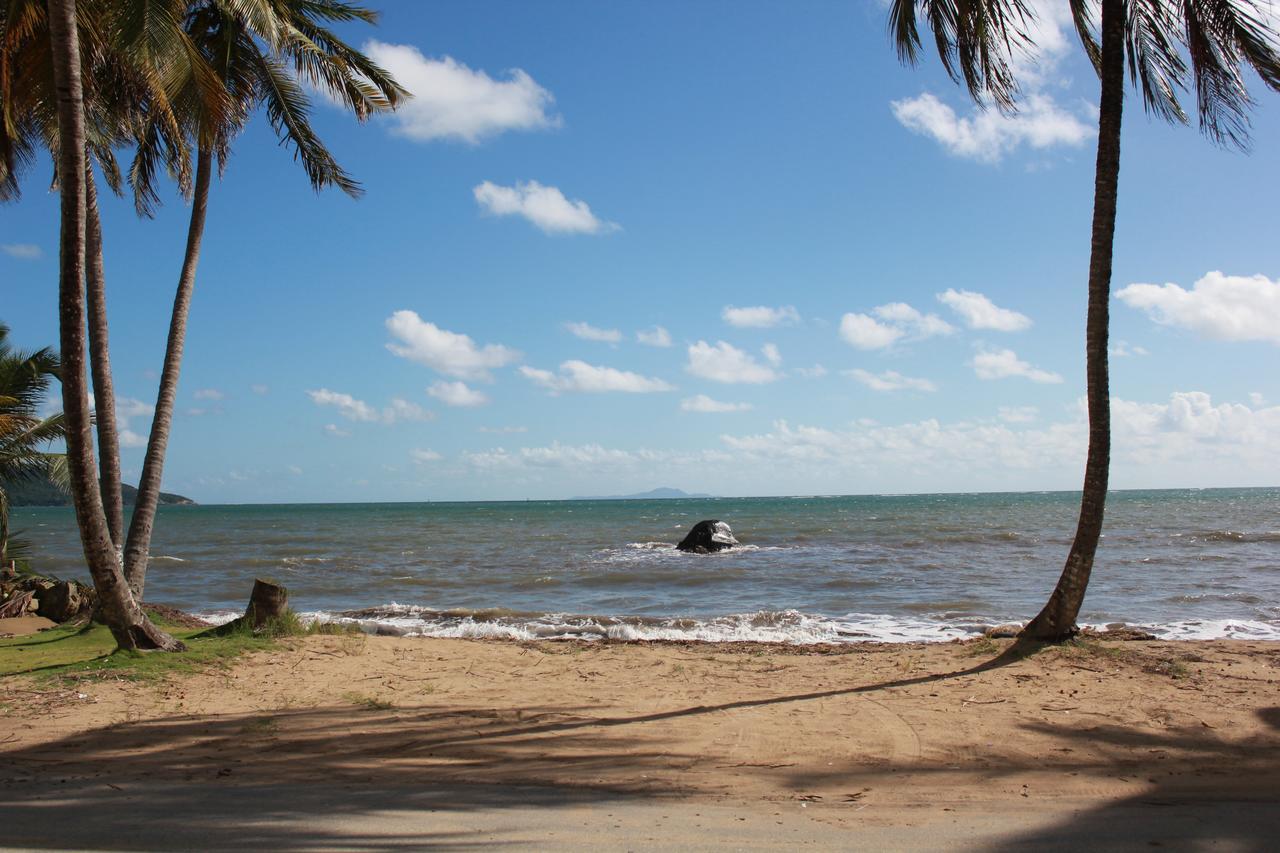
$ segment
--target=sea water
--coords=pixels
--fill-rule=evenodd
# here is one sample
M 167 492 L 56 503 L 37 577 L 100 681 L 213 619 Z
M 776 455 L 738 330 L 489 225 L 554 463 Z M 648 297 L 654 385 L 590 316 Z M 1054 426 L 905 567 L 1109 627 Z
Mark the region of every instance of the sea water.
M 221 619 L 242 611 L 255 576 L 286 584 L 294 609 L 317 617 L 355 620 L 370 630 L 454 637 L 673 639 L 821 642 L 944 640 L 974 635 L 988 625 L 1028 619 L 1038 611 L 1058 578 L 1074 532 L 1080 496 L 1068 492 L 512 502 L 193 506 L 160 509 L 147 579 L 147 599 Z M 1280 489 L 1113 491 L 1081 622 L 1089 624 L 1127 623 L 1169 638 L 1280 638 Z M 26 508 L 13 511 L 13 524 L 32 545 L 35 569 L 58 576 L 88 579 L 70 508 Z M 673 545 L 701 518 L 728 521 L 742 546 L 712 555 L 682 554 Z

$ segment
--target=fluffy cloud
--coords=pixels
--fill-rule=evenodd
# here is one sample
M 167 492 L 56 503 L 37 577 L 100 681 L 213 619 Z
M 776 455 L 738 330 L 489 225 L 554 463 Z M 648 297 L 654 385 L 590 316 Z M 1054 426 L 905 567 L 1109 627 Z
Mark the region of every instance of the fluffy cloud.
M 388 343 L 387 348 L 396 355 L 421 363 L 444 374 L 464 379 L 490 379 L 489 371 L 518 361 L 522 356 L 519 352 L 501 345 L 491 344 L 479 348 L 468 335 L 448 331 L 421 319 L 415 311 L 402 310 L 394 313 L 386 322 L 387 329 L 399 342 Z
M 484 393 L 469 387 L 461 381 L 438 381 L 427 389 L 427 393 L 432 397 L 451 407 L 474 407 L 483 405 L 490 401 Z
M 1211 271 L 1195 283 L 1189 292 L 1175 284 L 1133 284 L 1118 291 L 1117 297 L 1131 307 L 1145 311 L 1156 323 L 1183 328 L 1212 339 L 1227 341 L 1243 341 L 1262 340 L 1280 344 L 1280 280 L 1273 281 L 1265 276 L 1229 276 L 1217 271 Z
M 984 351 L 975 355 L 972 365 L 978 378 L 985 380 L 992 380 L 1013 377 L 1022 377 L 1038 383 L 1060 383 L 1064 380 L 1060 375 L 1039 369 L 1018 358 L 1014 351 L 1007 349 L 995 351 Z
M 1061 145 L 1077 147 L 1087 142 L 1093 134 L 1093 127 L 1081 118 L 1061 108 L 1049 94 L 1033 91 L 1023 99 L 1018 113 L 1006 115 L 992 109 L 973 108 L 971 116 L 961 117 L 949 106 L 927 91 L 917 97 L 890 102 L 895 119 L 910 131 L 933 138 L 953 155 L 988 163 L 997 163 L 1007 154 L 1025 145 L 1035 149 L 1044 149 Z
M 217 389 L 208 388 L 195 391 L 193 395 L 195 399 L 200 400 L 220 401 L 226 398 L 224 393 Z
M 685 369 L 693 375 L 719 382 L 732 383 L 762 384 L 772 382 L 780 378 L 780 374 L 770 366 L 760 364 L 753 356 L 723 341 L 719 341 L 713 346 L 704 341 L 700 340 L 688 348 L 688 363 Z
M 615 344 L 620 342 L 622 338 L 621 331 L 614 329 L 605 329 L 592 326 L 584 322 L 569 322 L 564 325 L 573 335 L 581 339 Z
M 441 460 L 443 456 L 434 450 L 415 448 L 410 451 L 410 457 L 415 463 L 422 464 Z
M 766 306 L 742 307 L 726 306 L 722 311 L 722 319 L 730 325 L 741 328 L 767 328 L 785 324 L 794 324 L 800 322 L 799 314 L 793 306 L 770 307 Z
M 1109 352 L 1112 357 L 1120 358 L 1134 356 L 1145 356 L 1149 355 L 1149 351 L 1140 346 L 1132 345 L 1125 341 L 1119 340 L 1110 347 Z
M 638 342 L 646 345 L 663 348 L 672 346 L 672 339 L 669 333 L 664 327 L 659 326 L 655 326 L 650 329 L 637 331 L 636 336 Z
M 767 343 L 762 346 L 761 351 L 766 360 L 773 366 L 777 367 L 781 365 L 783 359 L 777 346 L 772 343 Z
M 335 424 L 331 423 L 325 425 L 324 428 L 325 433 L 331 437 L 338 438 L 343 438 L 350 437 L 351 433 L 349 430 L 342 429 Z
M 535 181 L 519 182 L 513 187 L 502 186 L 486 181 L 473 188 L 474 197 L 484 212 L 497 216 L 517 215 L 523 217 L 547 234 L 596 234 L 619 230 L 619 225 L 598 219 L 585 201 L 567 199 L 558 188 L 543 185 Z
M 117 398 L 115 407 L 117 428 L 119 441 L 122 448 L 137 448 L 146 447 L 148 437 L 130 428 L 133 420 L 139 418 L 145 418 L 149 421 L 154 413 L 154 406 L 134 398 L 123 397 Z M 94 402 L 91 396 L 90 405 Z
M 937 299 L 960 315 L 970 329 L 985 329 L 1009 332 L 1021 331 L 1030 328 L 1032 321 L 1026 316 L 1018 312 L 998 307 L 985 295 L 973 291 L 949 289 L 943 293 L 937 295 Z
M 645 377 L 639 374 L 608 367 L 591 365 L 579 360 L 570 360 L 561 364 L 559 374 L 527 366 L 520 366 L 520 372 L 536 384 L 554 393 L 569 392 L 599 393 L 608 392 L 644 393 L 671 391 L 673 387 L 664 381 L 656 378 Z
M 815 364 L 811 367 L 798 367 L 793 370 L 798 375 L 807 378 L 820 378 L 827 375 L 828 371 L 822 364 Z
M 680 406 L 681 411 L 701 413 L 722 413 L 748 411 L 753 407 L 747 403 L 737 403 L 717 401 L 705 395 L 700 394 L 693 397 L 682 400 Z
M 12 244 L 0 244 L 0 251 L 7 255 L 20 260 L 37 260 L 43 257 L 42 249 L 38 245 L 30 244 L 14 243 Z
M 953 332 L 954 328 L 934 314 L 924 314 L 906 303 L 889 303 L 872 309 L 875 316 L 859 313 L 847 313 L 841 318 L 840 335 L 848 343 L 858 349 L 869 350 L 888 348 L 900 340 L 917 340 Z
M 438 59 L 425 57 L 416 47 L 369 41 L 364 51 L 414 95 L 388 116 L 399 134 L 418 141 L 453 139 L 475 144 L 487 138 L 512 130 L 535 130 L 560 126 L 560 118 L 550 112 L 554 99 L 550 92 L 538 84 L 522 69 L 507 71 L 506 79 L 495 80 L 483 71 L 472 69 L 448 56 Z
M 393 398 L 390 405 L 379 410 L 348 394 L 323 388 L 307 391 L 308 396 L 318 405 L 334 407 L 348 420 L 389 425 L 399 422 L 424 421 L 433 419 L 434 415 L 418 406 L 400 398 Z
M 928 379 L 907 377 L 893 370 L 889 370 L 877 375 L 862 369 L 851 369 L 845 373 L 873 390 L 884 392 L 902 390 L 915 390 L 927 392 L 937 391 L 937 386 Z
M 268 394 L 270 389 L 266 384 L 254 384 L 249 387 L 254 394 L 261 396 Z

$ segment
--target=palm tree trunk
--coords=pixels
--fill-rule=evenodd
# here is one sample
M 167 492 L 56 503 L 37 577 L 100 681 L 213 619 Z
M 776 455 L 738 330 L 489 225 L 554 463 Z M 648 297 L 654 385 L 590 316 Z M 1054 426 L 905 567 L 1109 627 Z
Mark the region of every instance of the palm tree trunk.
M 114 390 L 110 366 L 101 225 L 92 167 L 86 169 L 86 243 L 85 247 L 86 279 L 90 363 L 95 401 L 99 462 L 99 482 L 109 534 L 118 556 L 123 548 L 123 507 L 119 447 Z
M 58 171 L 60 178 L 61 232 L 60 236 L 59 303 L 62 396 L 65 416 L 67 455 L 72 497 L 85 557 L 98 595 L 101 614 L 122 649 L 152 648 L 177 649 L 183 645 L 151 624 L 128 590 L 109 534 L 97 480 L 89 412 L 86 361 L 84 275 L 86 196 L 85 177 L 86 171 L 84 113 L 75 0 L 48 0 L 49 24 L 59 130 Z
M 198 264 L 212 174 L 212 152 L 208 146 L 202 144 L 198 150 L 193 202 L 185 256 L 173 307 L 167 346 L 154 415 L 124 553 L 125 574 L 137 598 L 142 598 L 156 510 L 158 505 L 164 461 L 175 403 L 185 339 L 186 327 Z
M 7 552 L 9 537 L 9 506 L 7 496 L 3 489 L 0 487 L 0 569 L 6 568 L 8 563 Z
M 1109 305 L 1120 154 L 1124 77 L 1124 0 L 1102 0 L 1101 90 L 1086 330 L 1087 391 L 1089 442 L 1077 532 L 1058 583 L 1042 611 L 1024 629 L 1021 635 L 1030 639 L 1056 641 L 1067 638 L 1077 633 L 1076 620 L 1084 599 L 1102 529 L 1108 486 L 1110 446 L 1110 412 L 1108 350 Z

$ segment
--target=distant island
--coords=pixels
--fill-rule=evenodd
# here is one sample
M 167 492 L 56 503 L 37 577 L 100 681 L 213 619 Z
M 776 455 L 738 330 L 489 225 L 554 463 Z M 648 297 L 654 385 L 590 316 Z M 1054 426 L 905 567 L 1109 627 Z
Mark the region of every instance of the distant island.
M 50 483 L 43 482 L 4 484 L 3 488 L 11 506 L 70 506 L 70 495 L 63 492 Z M 161 492 L 159 499 L 160 505 L 196 505 L 195 501 L 187 497 L 175 494 Z M 129 484 L 121 484 L 124 505 L 133 505 L 136 501 L 137 489 Z
M 714 498 L 714 495 L 698 493 L 687 493 L 679 489 L 666 487 L 660 487 L 647 492 L 625 495 L 599 496 L 581 496 L 572 498 L 572 500 L 642 500 L 665 499 L 698 498 Z

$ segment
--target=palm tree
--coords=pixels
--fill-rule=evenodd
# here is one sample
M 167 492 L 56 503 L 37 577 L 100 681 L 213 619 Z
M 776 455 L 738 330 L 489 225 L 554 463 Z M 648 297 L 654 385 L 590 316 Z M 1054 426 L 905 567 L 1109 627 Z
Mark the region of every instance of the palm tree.
M 1194 81 L 1200 129 L 1216 143 L 1246 148 L 1248 139 L 1248 109 L 1254 104 L 1241 71 L 1243 64 L 1253 68 L 1268 87 L 1280 92 L 1280 35 L 1268 26 L 1253 0 L 1185 0 L 1177 5 L 1160 0 L 1101 0 L 1100 43 L 1090 23 L 1091 5 L 1085 0 L 1069 0 L 1077 31 L 1101 83 L 1086 327 L 1086 364 L 1089 441 L 1077 531 L 1060 578 L 1044 609 L 1023 629 L 1022 637 L 1053 642 L 1076 634 L 1076 620 L 1084 599 L 1102 529 L 1109 475 L 1110 429 L 1108 348 L 1109 302 L 1116 214 L 1126 59 L 1131 77 L 1141 90 L 1146 110 L 1170 121 L 1187 122 L 1176 91 L 1186 90 L 1188 73 Z M 962 78 L 977 101 L 989 93 L 1003 109 L 1016 102 L 1016 83 L 1009 71 L 1012 52 L 1032 45 L 1024 27 L 1029 13 L 1022 0 L 983 0 L 958 6 L 953 0 L 894 0 L 889 22 L 901 59 L 914 63 L 922 46 L 915 20 L 918 6 L 932 29 L 944 66 L 954 79 Z
M 49 347 L 30 353 L 14 350 L 8 342 L 9 328 L 0 322 L 0 567 L 9 559 L 9 504 L 5 486 L 33 480 L 51 480 L 64 485 L 66 477 L 65 455 L 47 452 L 50 443 L 63 437 L 63 418 L 60 413 L 43 419 L 37 413 L 52 380 L 58 375 L 59 364 L 56 356 Z
M 57 163 L 60 185 L 61 229 L 59 257 L 59 309 L 62 364 L 62 389 L 69 482 L 83 550 L 99 599 L 99 607 L 119 647 L 176 650 L 183 644 L 154 626 L 136 602 L 124 580 L 108 530 L 97 479 L 92 440 L 86 374 L 86 349 L 84 275 L 87 159 L 84 96 L 75 0 L 48 0 L 48 27 L 59 136 Z
M 135 595 L 141 599 L 182 359 L 187 322 L 200 254 L 215 156 L 224 165 L 232 143 L 254 110 L 263 106 L 276 135 L 292 147 L 316 191 L 332 184 L 353 197 L 360 195 L 359 185 L 342 169 L 310 126 L 310 102 L 298 79 L 325 90 L 362 120 L 377 112 L 392 109 L 406 93 L 389 74 L 323 26 L 327 21 L 377 22 L 376 13 L 342 0 L 275 0 L 253 3 L 232 3 L 225 0 L 202 0 L 192 4 L 187 17 L 187 33 L 213 68 L 234 109 L 220 116 L 198 110 L 185 118 L 197 152 L 191 215 L 185 254 L 175 297 L 157 400 L 134 508 L 124 550 L 125 574 Z M 142 144 L 132 173 L 140 176 L 156 154 L 152 146 Z M 150 190 L 145 182 L 134 187 L 144 195 Z

